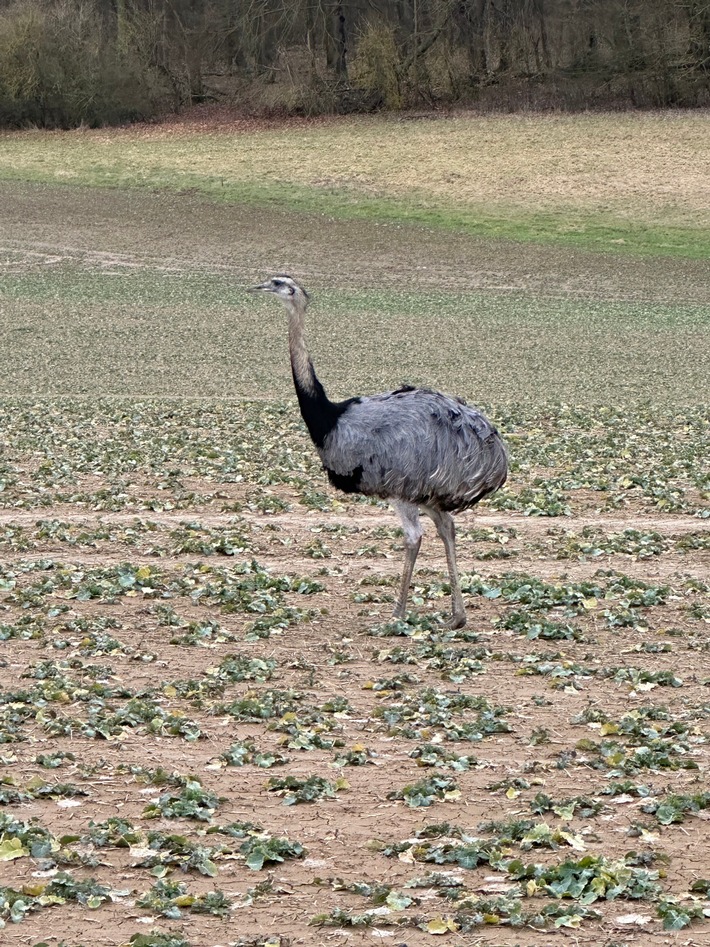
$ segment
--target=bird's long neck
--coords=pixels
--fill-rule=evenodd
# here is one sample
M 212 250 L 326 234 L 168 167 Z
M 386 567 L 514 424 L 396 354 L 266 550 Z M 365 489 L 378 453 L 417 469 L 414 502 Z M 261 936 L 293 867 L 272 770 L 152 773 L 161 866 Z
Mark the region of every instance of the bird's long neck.
M 321 447 L 327 435 L 334 427 L 340 414 L 338 407 L 329 400 L 323 386 L 317 376 L 307 346 L 305 336 L 305 306 L 291 303 L 287 305 L 289 316 L 289 350 L 294 384 L 301 412 L 311 437 L 317 447 Z

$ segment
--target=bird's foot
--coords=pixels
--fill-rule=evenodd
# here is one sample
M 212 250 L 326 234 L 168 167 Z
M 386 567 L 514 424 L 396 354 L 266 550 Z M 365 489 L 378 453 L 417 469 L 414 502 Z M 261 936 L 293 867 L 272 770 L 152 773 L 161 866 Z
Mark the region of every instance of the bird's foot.
M 406 610 L 404 605 L 397 604 L 393 610 L 392 615 L 394 619 L 404 620 L 406 615 Z
M 451 617 L 447 622 L 447 626 L 452 629 L 459 629 L 464 627 L 467 623 L 467 618 L 465 612 L 453 613 Z

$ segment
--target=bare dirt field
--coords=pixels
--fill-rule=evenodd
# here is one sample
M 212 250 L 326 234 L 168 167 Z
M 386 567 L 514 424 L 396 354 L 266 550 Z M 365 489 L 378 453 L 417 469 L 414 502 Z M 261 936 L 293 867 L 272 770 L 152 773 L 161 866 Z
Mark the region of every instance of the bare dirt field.
M 710 613 L 707 352 L 708 271 L 700 261 L 634 259 L 474 240 L 461 234 L 338 221 L 265 209 L 258 216 L 196 197 L 4 185 L 0 235 L 2 337 L 6 361 L 0 406 L 0 912 L 2 945 L 181 947 L 366 944 L 596 945 L 710 945 L 709 639 Z M 467 628 L 446 627 L 449 599 L 443 550 L 430 528 L 423 542 L 407 621 L 390 620 L 403 540 L 386 505 L 339 496 L 327 486 L 290 395 L 282 317 L 241 293 L 244 284 L 288 267 L 317 289 L 312 334 L 321 372 L 339 396 L 415 379 L 483 402 L 509 443 L 512 468 L 508 486 L 458 523 Z
M 2 883 L 10 888 L 3 942 L 114 945 L 170 931 L 192 945 L 370 943 L 375 937 L 420 946 L 441 935 L 456 944 L 537 945 L 571 937 L 576 944 L 708 944 L 702 913 L 707 886 L 708 566 L 707 502 L 699 488 L 707 425 L 696 412 L 630 412 L 629 429 L 603 409 L 512 409 L 504 418 L 517 468 L 512 484 L 477 516 L 461 517 L 458 533 L 469 626 L 448 631 L 446 565 L 437 539 L 426 535 L 407 623 L 389 619 L 403 549 L 393 518 L 381 503 L 342 502 L 326 488 L 293 409 L 264 404 L 4 403 L 4 507 L 1 518 L 3 803 Z M 630 455 L 637 431 L 653 428 L 663 456 L 642 447 L 621 473 L 614 454 Z M 685 925 L 680 934 L 663 931 L 660 910 L 669 924 Z

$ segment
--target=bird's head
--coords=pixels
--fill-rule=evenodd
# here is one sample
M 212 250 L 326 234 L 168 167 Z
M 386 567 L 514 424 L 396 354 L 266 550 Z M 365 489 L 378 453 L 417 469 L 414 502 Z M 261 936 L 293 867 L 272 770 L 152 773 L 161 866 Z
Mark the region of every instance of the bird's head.
M 307 292 L 294 280 L 290 277 L 286 275 L 275 275 L 263 283 L 249 288 L 254 292 L 261 291 L 273 293 L 284 303 L 289 307 L 295 305 L 305 308 L 309 298 Z

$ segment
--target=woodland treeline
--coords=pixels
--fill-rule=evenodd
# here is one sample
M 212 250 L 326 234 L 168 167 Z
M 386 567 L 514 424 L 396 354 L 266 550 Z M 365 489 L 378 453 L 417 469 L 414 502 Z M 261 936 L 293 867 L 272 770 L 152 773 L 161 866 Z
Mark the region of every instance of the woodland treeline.
M 0 0 L 0 125 L 66 127 L 147 119 L 198 103 L 222 102 L 246 114 L 317 113 L 464 105 L 490 109 L 701 106 L 710 105 L 710 0 L 342 0 Z

